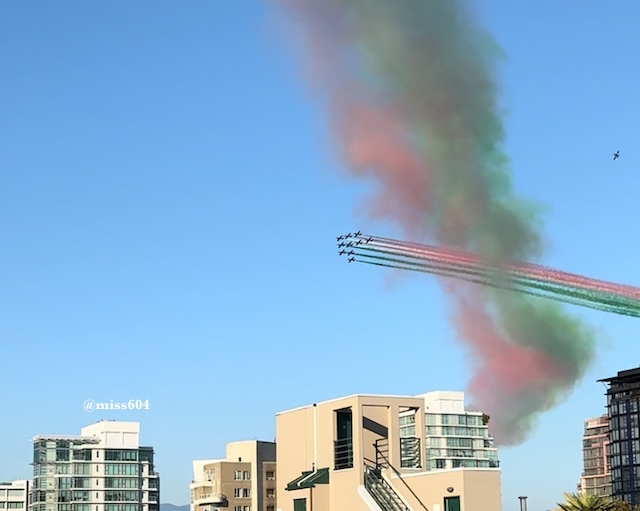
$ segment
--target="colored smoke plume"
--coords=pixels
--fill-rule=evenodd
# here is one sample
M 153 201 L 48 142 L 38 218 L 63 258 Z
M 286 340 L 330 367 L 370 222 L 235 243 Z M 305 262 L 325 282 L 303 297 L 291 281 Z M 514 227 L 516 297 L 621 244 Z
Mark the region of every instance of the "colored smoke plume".
M 378 193 L 366 203 L 371 217 L 392 220 L 403 230 L 403 234 L 418 241 L 431 240 L 446 246 L 475 252 L 494 263 L 534 259 L 543 254 L 536 207 L 513 196 L 508 159 L 502 151 L 503 126 L 498 109 L 494 69 L 502 54 L 490 36 L 481 30 L 461 1 L 451 0 L 278 0 L 301 37 L 312 84 L 326 102 L 336 142 L 352 174 L 378 182 Z M 539 414 L 557 405 L 583 375 L 593 357 L 594 334 L 552 302 L 449 280 L 440 280 L 453 302 L 454 324 L 469 353 L 475 372 L 468 387 L 475 406 L 491 416 L 490 428 L 499 445 L 516 445 L 525 440 Z

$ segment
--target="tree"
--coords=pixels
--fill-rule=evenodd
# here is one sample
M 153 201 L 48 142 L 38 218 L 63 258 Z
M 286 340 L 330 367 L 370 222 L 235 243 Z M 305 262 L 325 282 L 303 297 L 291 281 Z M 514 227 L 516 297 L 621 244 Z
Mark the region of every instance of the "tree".
M 608 498 L 594 495 L 589 495 L 582 493 L 564 493 L 565 503 L 559 503 L 558 511 L 626 511 L 626 510 L 615 508 L 616 504 Z

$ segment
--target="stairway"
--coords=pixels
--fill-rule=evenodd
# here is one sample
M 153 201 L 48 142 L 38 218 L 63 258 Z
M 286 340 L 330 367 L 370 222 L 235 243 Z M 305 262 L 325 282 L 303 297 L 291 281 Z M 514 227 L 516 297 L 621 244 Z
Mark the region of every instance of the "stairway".
M 383 511 L 411 511 L 403 502 L 395 491 L 382 476 L 379 469 L 365 465 L 365 471 L 364 484 L 365 488 Z

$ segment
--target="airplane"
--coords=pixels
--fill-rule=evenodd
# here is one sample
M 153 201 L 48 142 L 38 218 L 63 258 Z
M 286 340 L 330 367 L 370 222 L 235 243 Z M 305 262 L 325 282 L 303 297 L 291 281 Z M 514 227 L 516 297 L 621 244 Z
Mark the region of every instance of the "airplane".
M 355 236 L 360 236 L 362 234 L 361 231 L 357 231 L 355 234 Z
M 354 243 L 350 241 L 350 243 L 349 241 L 346 245 L 347 247 L 351 247 L 354 246 Z
M 347 252 L 344 250 L 343 250 L 339 252 L 339 255 L 343 255 Z
M 346 254 L 350 255 L 354 255 L 355 254 L 353 250 L 352 250 Z
M 368 242 L 372 241 L 372 237 L 369 237 L 367 241 L 366 239 L 366 243 L 370 243 Z
M 614 152 L 613 160 L 617 160 L 615 159 L 619 158 L 619 151 L 620 153 L 619 149 L 615 154 Z
M 352 233 L 347 233 L 349 234 L 345 235 L 345 239 L 349 238 L 353 236 Z
M 353 257 L 348 260 L 349 264 L 350 263 L 355 261 L 355 258 Z
M 362 244 L 363 242 L 362 240 L 358 240 L 356 243 L 356 245 Z
M 344 247 L 345 245 L 345 243 L 341 243 L 337 246 L 340 247 Z
M 344 239 L 344 237 L 345 236 L 341 235 L 337 237 L 336 236 L 336 241 L 340 241 Z

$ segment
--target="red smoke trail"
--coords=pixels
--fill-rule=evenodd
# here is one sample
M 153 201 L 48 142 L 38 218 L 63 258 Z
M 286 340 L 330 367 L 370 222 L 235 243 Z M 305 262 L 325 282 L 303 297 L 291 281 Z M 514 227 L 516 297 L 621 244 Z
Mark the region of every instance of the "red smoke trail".
M 533 210 L 514 196 L 509 179 L 508 159 L 502 153 L 503 127 L 497 112 L 496 86 L 492 74 L 497 49 L 491 40 L 470 18 L 457 0 L 278 0 L 287 8 L 308 50 L 306 58 L 314 88 L 326 103 L 339 152 L 353 175 L 374 180 L 380 187 L 367 208 L 372 217 L 393 220 L 407 237 L 421 241 L 429 239 L 457 249 L 473 251 L 492 261 L 526 260 L 539 256 L 542 248 Z M 453 300 L 460 339 L 469 349 L 479 373 L 472 379 L 472 392 L 479 408 L 491 416 L 497 442 L 506 445 L 522 442 L 537 415 L 549 408 L 581 378 L 591 358 L 592 335 L 577 321 L 553 307 L 492 292 L 464 283 L 443 283 Z
M 540 265 L 528 263 L 512 263 L 505 267 L 496 269 L 513 274 L 531 278 L 540 279 L 582 289 L 588 289 L 599 292 L 608 292 L 631 298 L 640 298 L 640 288 L 589 278 L 581 275 L 565 272 Z M 479 256 L 461 251 L 414 243 L 393 240 L 386 238 L 374 237 L 375 242 L 389 249 L 394 250 L 426 260 L 465 265 L 470 268 L 480 268 L 485 264 Z

